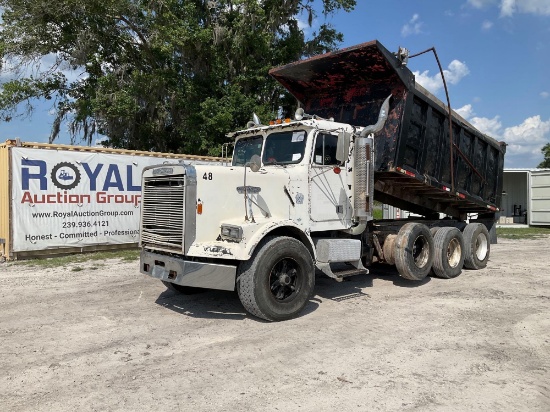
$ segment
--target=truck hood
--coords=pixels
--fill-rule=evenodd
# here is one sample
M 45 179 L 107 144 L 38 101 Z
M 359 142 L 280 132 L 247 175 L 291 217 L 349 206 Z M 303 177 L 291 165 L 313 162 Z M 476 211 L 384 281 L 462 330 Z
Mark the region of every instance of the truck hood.
M 222 223 L 241 226 L 250 223 L 252 216 L 257 223 L 266 225 L 295 217 L 295 207 L 292 203 L 291 199 L 297 187 L 291 176 L 300 174 L 307 177 L 307 171 L 298 173 L 298 169 L 308 166 L 294 165 L 286 167 L 278 166 L 265 167 L 254 173 L 249 168 L 246 172 L 246 184 L 248 196 L 251 200 L 245 203 L 244 185 L 245 175 L 245 167 L 225 167 L 205 165 L 196 166 L 197 182 L 197 204 L 201 205 L 202 213 L 197 215 L 196 224 L 198 229 L 195 243 L 213 242 L 220 236 L 220 228 Z M 307 197 L 307 184 L 302 194 L 302 198 Z

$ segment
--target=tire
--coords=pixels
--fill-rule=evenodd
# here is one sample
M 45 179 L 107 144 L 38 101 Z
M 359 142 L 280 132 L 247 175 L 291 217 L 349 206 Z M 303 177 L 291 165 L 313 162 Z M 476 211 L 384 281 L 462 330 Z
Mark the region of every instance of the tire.
M 298 240 L 288 237 L 268 237 L 259 244 L 250 260 L 241 263 L 238 270 L 237 289 L 240 300 L 247 311 L 257 317 L 271 321 L 280 321 L 294 318 L 303 310 L 313 293 L 315 278 L 315 269 L 312 257 L 308 249 Z
M 489 259 L 490 251 L 490 237 L 486 226 L 480 223 L 471 223 L 466 226 L 463 233 L 465 248 L 465 252 L 464 267 L 476 270 L 485 268 Z
M 436 233 L 434 237 L 434 259 L 432 268 L 435 276 L 447 279 L 455 278 L 461 274 L 465 255 L 464 241 L 462 232 L 454 227 L 441 227 Z
M 395 251 L 394 256 L 395 260 L 395 264 L 400 275 L 404 278 L 411 280 L 422 280 L 428 275 L 432 267 L 434 255 L 434 247 L 433 238 L 427 226 L 423 224 L 410 222 L 404 225 L 399 231 L 395 243 Z
M 386 262 L 387 263 L 391 265 L 395 265 L 395 261 L 394 257 L 395 251 L 395 241 L 397 237 L 397 235 L 391 234 L 386 237 L 386 238 L 383 245 L 383 252 L 384 258 Z
M 192 287 L 188 286 L 184 286 L 165 281 L 161 282 L 170 290 L 181 294 L 188 295 L 200 293 L 202 293 L 206 291 L 206 289 L 202 288 Z

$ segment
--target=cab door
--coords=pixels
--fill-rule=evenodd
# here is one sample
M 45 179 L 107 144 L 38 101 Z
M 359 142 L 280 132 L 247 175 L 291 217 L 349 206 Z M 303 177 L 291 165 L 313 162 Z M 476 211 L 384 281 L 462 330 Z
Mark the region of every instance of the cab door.
M 313 230 L 335 230 L 349 227 L 352 209 L 350 201 L 346 167 L 340 165 L 336 157 L 338 137 L 335 133 L 321 131 L 316 134 L 309 172 L 310 204 L 310 219 Z

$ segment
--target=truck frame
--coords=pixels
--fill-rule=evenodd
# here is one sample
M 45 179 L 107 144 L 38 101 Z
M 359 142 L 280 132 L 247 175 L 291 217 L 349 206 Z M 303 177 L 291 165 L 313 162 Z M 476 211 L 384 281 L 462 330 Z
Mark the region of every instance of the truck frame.
M 448 108 L 435 97 L 415 83 L 414 77 L 402 59 L 386 50 L 377 40 L 274 69 L 270 73 L 301 102 L 293 120 L 285 119 L 264 126 L 256 116 L 245 129 L 228 134 L 235 142 L 231 165 L 211 165 L 165 164 L 145 169 L 142 176 L 141 245 L 140 272 L 159 279 L 170 289 L 185 294 L 200 288 L 236 290 L 245 309 L 255 316 L 271 321 L 291 319 L 299 315 L 313 294 L 316 270 L 340 282 L 347 276 L 369 273 L 367 267 L 374 262 L 393 264 L 403 278 L 418 281 L 430 275 L 446 278 L 458 277 L 463 268 L 480 269 L 486 266 L 490 254 L 491 234 L 500 203 L 505 145 L 481 133 L 455 113 L 448 117 Z M 373 220 L 374 199 L 411 211 L 421 217 L 405 220 Z

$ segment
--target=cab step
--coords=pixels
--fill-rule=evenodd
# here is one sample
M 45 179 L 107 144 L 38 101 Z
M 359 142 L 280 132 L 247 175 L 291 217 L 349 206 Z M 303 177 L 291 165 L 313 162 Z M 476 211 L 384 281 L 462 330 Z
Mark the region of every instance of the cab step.
M 368 269 L 358 269 L 355 268 L 351 269 L 336 271 L 331 272 L 334 274 L 335 278 L 338 282 L 342 281 L 344 277 L 347 277 L 356 275 L 367 274 L 369 273 Z
M 317 268 L 321 270 L 324 274 L 340 282 L 346 277 L 363 274 L 367 274 L 370 272 L 359 262 L 340 263 L 327 264 L 317 263 Z

